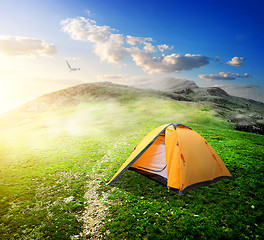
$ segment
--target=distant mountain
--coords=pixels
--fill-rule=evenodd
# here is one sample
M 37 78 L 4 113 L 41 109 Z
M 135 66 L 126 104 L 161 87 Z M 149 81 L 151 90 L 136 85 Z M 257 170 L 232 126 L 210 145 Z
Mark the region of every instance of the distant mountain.
M 60 106 L 72 107 L 84 102 L 95 100 L 102 101 L 112 99 L 119 101 L 130 101 L 136 98 L 139 98 L 147 96 L 163 98 L 169 98 L 175 101 L 179 101 L 198 102 L 206 105 L 217 115 L 222 117 L 227 121 L 234 124 L 234 129 L 251 132 L 260 134 L 264 134 L 264 104 L 261 102 L 233 96 L 230 95 L 220 88 L 217 87 L 203 88 L 198 87 L 194 82 L 186 80 L 175 81 L 175 79 L 167 78 L 161 82 L 157 81 L 155 85 L 148 85 L 147 81 L 141 83 L 141 90 L 138 83 L 137 87 L 134 87 L 106 82 L 88 83 L 75 86 L 41 96 L 7 113 L 0 115 L 0 118 L 5 116 L 19 113 L 24 114 L 28 112 L 51 110 Z M 152 88 L 159 89 L 159 91 L 151 89 Z M 163 86 L 161 91 L 158 87 Z
M 192 81 L 184 79 L 179 79 L 172 77 L 167 78 L 156 80 L 145 80 L 134 84 L 133 86 L 139 88 L 146 89 L 150 89 L 162 91 L 167 92 L 167 95 L 169 95 L 176 100 L 181 100 L 195 102 L 202 102 L 206 103 L 212 107 L 217 114 L 223 117 L 229 121 L 235 123 L 235 129 L 264 134 L 264 103 L 256 101 L 239 97 L 233 96 L 229 94 L 221 88 L 217 87 L 200 88 Z
M 155 80 L 151 79 L 144 80 L 133 84 L 131 86 L 138 88 L 146 89 L 150 89 L 164 91 L 173 92 L 180 89 L 191 89 L 198 88 L 198 86 L 192 81 L 184 79 L 179 79 L 172 77 L 167 77 L 167 78 Z
M 234 96 L 230 95 L 222 89 L 217 87 L 209 87 L 207 88 L 184 89 L 182 90 L 174 91 L 175 94 L 180 94 L 185 97 L 191 101 L 196 102 L 203 102 L 208 104 L 208 106 L 211 106 L 214 112 L 222 117 L 235 124 L 234 128 L 238 130 L 252 132 L 260 134 L 264 134 L 264 103 L 253 100 Z

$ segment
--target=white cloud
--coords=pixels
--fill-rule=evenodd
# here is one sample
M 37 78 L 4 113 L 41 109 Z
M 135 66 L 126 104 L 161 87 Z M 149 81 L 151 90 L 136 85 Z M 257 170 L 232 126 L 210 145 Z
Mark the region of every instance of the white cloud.
M 252 78 L 252 76 L 247 73 L 246 73 L 241 77 L 244 78 Z
M 163 72 L 170 73 L 174 73 L 183 70 L 188 70 L 201 67 L 209 63 L 210 58 L 200 55 L 193 55 L 189 54 L 183 55 L 178 54 L 164 55 L 157 57 L 153 55 L 157 50 L 157 46 L 161 52 L 172 49 L 165 44 L 156 46 L 152 45 L 152 38 L 125 36 L 122 34 L 115 34 L 116 29 L 112 29 L 108 26 L 98 26 L 94 20 L 79 17 L 77 18 L 71 18 L 61 21 L 63 31 L 69 34 L 74 40 L 86 41 L 94 43 L 94 53 L 103 61 L 111 63 L 118 63 L 123 60 L 127 56 L 131 56 L 136 65 L 141 66 L 146 72 L 153 73 L 159 73 Z
M 95 42 L 93 43 L 102 42 L 100 43 L 105 42 L 108 40 L 109 36 L 114 29 L 112 29 L 108 26 L 98 26 L 94 20 L 83 18 L 85 17 L 80 17 L 76 18 L 69 18 L 65 20 L 61 21 L 61 25 L 63 25 L 63 26 L 62 30 L 70 35 L 72 39 L 77 40 Z
M 251 76 L 247 73 L 246 73 L 243 75 L 241 75 L 237 73 L 223 72 L 218 73 L 220 74 L 202 74 L 197 76 L 200 76 L 198 77 L 207 81 L 222 80 L 235 80 L 237 78 L 251 78 Z
M 198 77 L 207 81 L 220 80 L 235 80 L 234 74 L 232 73 L 227 72 L 229 73 L 227 73 L 221 72 L 218 74 L 207 74 L 197 75 L 200 76 Z
M 157 51 L 156 47 L 155 47 L 150 43 L 146 43 L 146 45 L 142 48 L 146 51 L 144 52 L 151 52 L 149 53 L 153 52 L 156 52 Z
M 128 55 L 127 49 L 124 46 L 123 48 L 124 38 L 122 34 L 111 34 L 106 42 L 97 42 L 94 46 L 94 51 L 97 56 L 99 56 L 102 61 L 105 61 L 111 63 L 117 63 L 121 61 L 124 57 Z
M 241 57 L 233 57 L 232 59 L 225 63 L 229 65 L 238 67 L 243 65 L 243 63 L 245 60 L 245 58 Z
M 0 53 L 7 56 L 51 56 L 55 54 L 56 53 L 56 49 L 54 44 L 50 44 L 42 40 L 34 38 L 23 37 L 19 36 L 0 36 Z
M 184 55 L 176 54 L 167 55 L 167 56 L 154 57 L 153 54 L 147 53 L 137 48 L 133 48 L 132 50 L 131 48 L 131 55 L 136 65 L 143 67 L 144 71 L 151 73 L 171 73 L 178 72 L 182 70 L 190 70 L 194 68 L 198 68 L 203 66 L 209 63 L 209 58 L 201 55 L 194 55 L 188 54 Z
M 108 26 L 98 26 L 95 21 L 81 17 L 78 18 L 69 18 L 65 20 L 61 21 L 61 23 L 63 26 L 62 30 L 67 33 L 75 40 L 88 41 L 94 43 L 94 51 L 97 56 L 99 56 L 102 61 L 106 61 L 112 63 L 117 63 L 123 59 L 127 54 L 127 48 L 123 47 L 124 41 L 124 36 L 121 34 L 116 34 L 111 32 L 116 31 Z
M 159 45 L 157 46 L 160 51 L 163 52 L 167 50 L 169 50 L 173 49 L 173 46 L 169 47 L 168 45 L 164 44 L 163 45 Z
M 149 38 L 139 37 L 135 37 L 128 35 L 126 38 L 126 42 L 131 45 L 133 46 L 138 44 L 142 44 L 146 45 L 148 42 L 152 42 L 153 41 L 152 38 L 148 37 Z
M 103 75 L 99 75 L 96 77 L 100 80 L 126 80 L 126 78 L 121 74 L 105 74 Z

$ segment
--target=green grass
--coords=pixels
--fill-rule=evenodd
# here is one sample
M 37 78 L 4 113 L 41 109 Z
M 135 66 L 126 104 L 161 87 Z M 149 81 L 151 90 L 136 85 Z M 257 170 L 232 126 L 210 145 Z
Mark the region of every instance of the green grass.
M 261 239 L 263 235 L 263 176 L 264 136 L 236 131 L 220 119 L 213 116 L 209 107 L 193 103 L 186 103 L 155 97 L 139 97 L 131 94 L 118 100 L 108 100 L 83 102 L 77 106 L 63 107 L 50 111 L 27 113 L 21 112 L 15 116 L 0 120 L 0 198 L 0 239 L 69 239 L 82 231 L 82 222 L 80 218 L 85 206 L 84 196 L 90 181 L 96 179 L 101 183 L 98 193 L 100 197 L 107 192 L 109 207 L 101 230 L 106 239 Z M 224 180 L 212 185 L 190 191 L 181 197 L 162 186 L 136 173 L 128 171 L 111 187 L 104 185 L 126 159 L 143 136 L 156 127 L 169 122 L 186 124 L 202 135 L 214 147 L 236 180 Z
M 198 125 L 195 129 L 207 139 L 219 154 L 236 180 L 224 180 L 206 187 L 196 189 L 179 196 L 160 185 L 134 172 L 126 172 L 115 184 L 116 189 L 110 197 L 115 203 L 111 208 L 105 222 L 104 230 L 111 231 L 107 238 L 112 239 L 225 239 L 261 239 L 263 236 L 263 212 L 264 208 L 263 199 L 263 144 L 263 136 L 240 132 L 226 129 L 222 132 L 220 128 L 206 128 Z M 106 187 L 102 186 L 102 190 L 106 191 Z

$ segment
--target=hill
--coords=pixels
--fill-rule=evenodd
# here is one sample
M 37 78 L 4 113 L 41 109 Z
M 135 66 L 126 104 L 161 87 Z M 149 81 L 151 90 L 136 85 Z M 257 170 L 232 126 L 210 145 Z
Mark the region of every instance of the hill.
M 153 85 L 149 85 L 148 81 L 143 82 L 142 85 L 136 85 L 142 89 L 124 85 L 115 84 L 108 82 L 91 83 L 83 84 L 72 87 L 44 95 L 22 106 L 5 115 L 21 112 L 32 112 L 37 111 L 50 110 L 60 106 L 75 106 L 81 103 L 88 102 L 92 99 L 103 100 L 114 99 L 118 101 L 129 101 L 134 98 L 150 97 L 154 97 L 172 99 L 178 101 L 184 101 L 202 103 L 212 110 L 216 115 L 221 117 L 227 121 L 233 123 L 235 129 L 245 131 L 252 132 L 260 134 L 264 134 L 264 104 L 253 100 L 232 96 L 227 93 L 219 87 L 202 88 L 198 87 L 195 83 L 187 80 L 182 80 L 175 82 L 175 79 L 166 78 L 164 83 L 166 87 L 162 87 L 160 81 Z M 155 89 L 148 89 L 147 86 L 150 86 Z M 164 89 L 162 90 L 154 90 L 157 89 Z
M 108 83 L 94 83 L 79 85 L 42 96 L 7 113 L 0 115 L 0 239 L 169 239 L 262 239 L 264 230 L 263 219 L 264 208 L 263 201 L 263 168 L 264 142 L 263 135 L 234 130 L 234 123 L 227 121 L 232 112 L 241 111 L 240 115 L 252 113 L 261 115 L 262 107 L 261 103 L 233 97 L 218 89 L 179 89 L 173 92 L 142 89 Z M 179 123 L 189 126 L 205 138 L 220 156 L 235 180 L 223 180 L 211 185 L 193 190 L 180 196 L 160 185 L 134 172 L 128 171 L 111 187 L 105 185 L 127 158 L 141 139 L 150 131 L 165 123 Z

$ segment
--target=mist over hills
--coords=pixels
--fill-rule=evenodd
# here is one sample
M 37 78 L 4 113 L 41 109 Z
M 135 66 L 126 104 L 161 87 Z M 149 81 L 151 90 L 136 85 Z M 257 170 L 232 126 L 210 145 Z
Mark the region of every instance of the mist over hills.
M 7 113 L 1 115 L 0 118 L 4 118 L 18 113 L 21 114 L 25 114 L 29 112 L 34 112 L 45 111 L 55 109 L 60 106 L 72 106 L 72 107 L 84 102 L 89 102 L 90 100 L 107 101 L 111 99 L 122 102 L 123 101 L 129 101 L 138 98 L 142 98 L 148 96 L 160 98 L 168 98 L 174 101 L 178 101 L 197 102 L 206 106 L 217 116 L 220 116 L 228 122 L 233 123 L 233 128 L 239 130 L 251 132 L 260 134 L 264 134 L 264 103 L 248 99 L 232 96 L 220 88 L 216 87 L 202 88 L 198 87 L 194 82 L 184 79 L 177 81 L 172 78 L 167 78 L 161 82 L 157 81 L 152 85 L 148 80 L 137 84 L 130 86 L 105 82 L 87 83 L 74 86 L 44 95 L 17 108 Z
M 148 80 L 142 81 L 133 85 L 135 87 L 145 89 L 151 89 L 168 92 L 172 93 L 171 97 L 177 99 L 175 100 L 180 100 L 180 98 L 186 101 L 197 102 L 203 102 L 209 105 L 217 114 L 231 122 L 235 123 L 235 128 L 240 130 L 263 134 L 264 112 L 264 103 L 244 98 L 233 96 L 229 94 L 221 88 L 217 87 L 212 87 L 202 88 L 197 85 L 192 81 L 184 79 L 177 79 L 173 77 L 169 77 L 164 79 L 154 81 L 152 80 Z
M 185 79 L 177 79 L 173 77 L 166 77 L 168 78 L 161 79 L 157 79 L 155 80 L 151 79 L 143 80 L 139 82 L 135 83 L 131 85 L 133 87 L 145 89 L 151 89 L 156 90 L 173 92 L 179 89 L 184 89 L 188 88 L 191 89 L 198 88 L 198 87 L 195 82 Z

